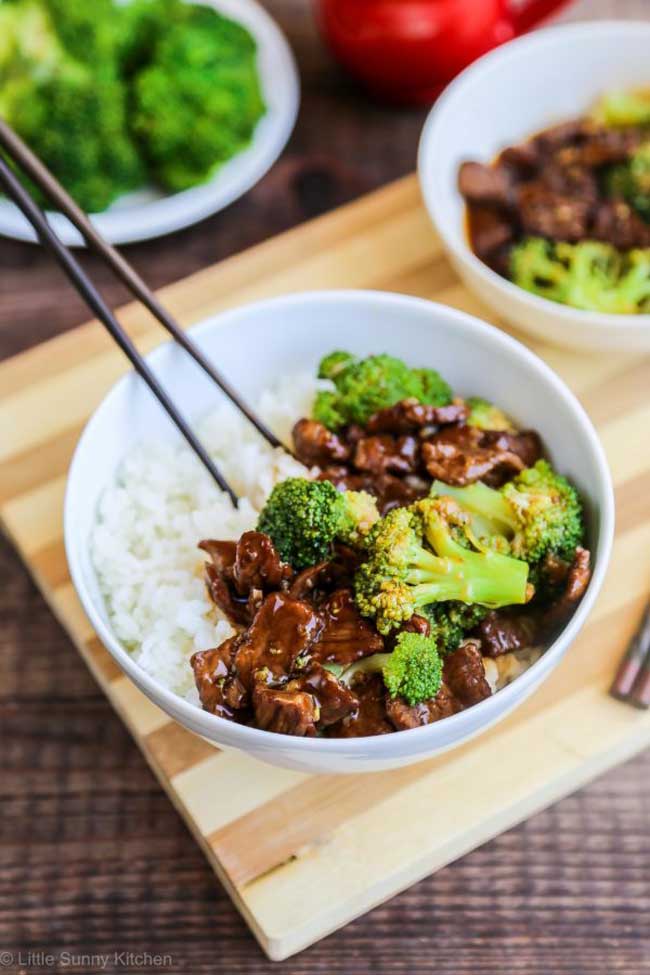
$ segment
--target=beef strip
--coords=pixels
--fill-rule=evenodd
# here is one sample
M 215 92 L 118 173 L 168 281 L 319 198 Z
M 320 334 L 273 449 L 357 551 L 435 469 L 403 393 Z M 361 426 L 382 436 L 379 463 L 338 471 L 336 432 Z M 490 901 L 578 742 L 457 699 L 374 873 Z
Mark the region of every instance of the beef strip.
M 505 208 L 510 205 L 512 180 L 508 169 L 471 161 L 461 163 L 458 176 L 458 185 L 459 191 L 464 198 L 473 203 L 484 204 Z
M 581 599 L 585 592 L 591 578 L 590 551 L 582 547 L 577 547 L 572 565 L 568 573 L 567 584 L 563 598 L 566 604 L 573 606 Z
M 318 474 L 318 479 L 329 480 L 340 490 L 366 491 L 376 498 L 379 512 L 383 515 L 396 506 L 406 505 L 428 494 L 430 483 L 418 475 L 408 475 L 401 477 L 388 473 L 374 475 L 369 472 L 357 473 L 338 465 L 333 467 L 326 467 Z
M 360 553 L 342 543 L 335 543 L 333 557 L 314 566 L 310 566 L 300 571 L 291 582 L 287 589 L 287 594 L 296 599 L 307 599 L 317 605 L 330 593 L 334 590 L 342 588 L 350 588 L 361 559 Z
M 336 569 L 339 586 L 343 585 L 340 580 L 348 578 L 350 586 L 362 559 L 362 555 L 359 551 L 344 543 L 335 541 L 334 550 L 333 567 Z
M 403 623 L 397 628 L 392 629 L 388 635 L 384 638 L 385 649 L 390 652 L 394 649 L 397 638 L 401 633 L 415 633 L 426 636 L 430 635 L 431 627 L 428 618 L 415 613 L 410 619 Z
M 536 638 L 538 627 L 535 620 L 529 615 L 518 614 L 508 610 L 498 610 L 489 612 L 473 632 L 480 643 L 483 656 L 495 657 L 529 647 L 533 644 Z
M 254 688 L 252 700 L 257 726 L 266 730 L 298 736 L 313 736 L 321 730 L 355 716 L 359 708 L 359 700 L 355 694 L 320 664 L 314 663 L 303 673 L 292 679 L 281 689 L 275 688 L 259 683 Z
M 283 581 L 293 575 L 291 567 L 282 561 L 270 537 L 262 532 L 249 531 L 242 534 L 236 546 L 236 555 L 232 571 L 232 578 L 238 594 L 242 596 L 248 595 L 254 588 L 266 592 L 279 589 Z
M 516 236 L 517 223 L 515 214 L 494 209 L 486 206 L 473 204 L 468 214 L 468 229 L 472 247 L 475 253 L 484 261 L 491 266 L 500 261 L 503 253 L 510 250 L 509 245 L 513 243 Z
M 594 239 L 606 242 L 621 250 L 650 247 L 650 226 L 625 202 L 621 200 L 603 201 L 598 205 L 595 216 L 591 235 Z
M 533 175 L 539 165 L 541 155 L 539 146 L 532 139 L 519 144 L 505 148 L 500 154 L 497 161 L 500 168 L 507 167 L 520 179 L 524 179 Z
M 561 195 L 571 197 L 577 196 L 593 205 L 597 202 L 599 193 L 599 185 L 596 173 L 585 165 L 576 162 L 567 164 L 561 163 L 561 154 L 546 161 L 539 177 L 550 190 Z
M 462 486 L 486 479 L 490 475 L 505 480 L 522 470 L 527 465 L 515 450 L 515 441 L 504 442 L 505 434 L 495 437 L 496 431 L 484 431 L 472 426 L 446 427 L 422 444 L 422 458 L 431 477 L 452 485 Z
M 443 681 L 435 697 L 411 707 L 402 697 L 391 698 L 388 694 L 386 698 L 386 712 L 395 729 L 399 731 L 430 724 L 463 710 L 463 706 L 453 695 Z
M 241 636 L 235 660 L 237 672 L 244 685 L 250 688 L 254 680 L 266 683 L 285 681 L 294 670 L 299 658 L 306 658 L 322 627 L 322 621 L 318 612 L 305 601 L 293 599 L 283 593 L 275 592 L 265 598 L 248 629 Z
M 307 466 L 320 466 L 347 461 L 351 454 L 351 447 L 335 433 L 327 429 L 322 423 L 306 418 L 302 418 L 293 426 L 293 439 L 296 457 Z
M 202 540 L 198 546 L 210 555 L 211 561 L 205 565 L 205 575 L 208 592 L 212 600 L 235 625 L 249 625 L 263 598 L 264 593 L 279 588 L 293 573 L 292 568 L 281 561 L 270 538 L 262 533 L 251 531 L 243 534 L 237 543 L 228 541 Z
M 292 581 L 287 591 L 289 596 L 293 599 L 298 599 L 303 600 L 312 597 L 316 589 L 320 588 L 328 584 L 332 578 L 332 560 L 325 560 L 315 565 L 307 567 L 298 573 Z
M 556 192 L 548 188 L 542 180 L 538 180 L 523 184 L 519 187 L 517 197 L 519 217 L 524 235 L 540 236 L 557 241 L 576 242 L 587 237 L 592 207 L 589 201 Z
M 365 427 L 355 423 L 352 423 L 345 427 L 341 432 L 341 436 L 347 444 L 353 447 L 361 438 L 366 436 L 368 432 L 367 426 Z
M 541 571 L 544 576 L 552 587 L 559 587 L 566 581 L 571 565 L 553 553 L 548 553 L 543 559 L 541 565 Z
M 365 491 L 377 497 L 378 493 L 374 476 L 367 471 L 362 474 L 340 464 L 324 467 L 317 477 L 317 481 L 330 481 L 340 491 Z
M 526 467 L 533 466 L 542 456 L 542 445 L 540 436 L 536 431 L 528 430 L 518 432 L 487 430 L 484 434 L 482 444 L 512 453 L 519 457 Z
M 354 465 L 358 470 L 365 471 L 378 475 L 389 472 L 403 475 L 416 472 L 420 467 L 419 444 L 415 437 L 408 435 L 396 437 L 390 434 L 381 434 L 360 439 L 356 445 L 354 456 Z
M 318 705 L 312 693 L 284 690 L 258 683 L 254 688 L 252 698 L 256 726 L 260 729 L 277 733 L 302 737 L 312 737 L 316 735 L 316 722 L 318 718 Z
M 232 572 L 236 558 L 237 550 L 237 543 L 233 541 L 226 541 L 207 539 L 199 542 L 198 547 L 209 555 L 212 563 L 217 572 L 231 581 L 232 579 Z
M 248 691 L 240 681 L 234 668 L 234 663 L 239 637 L 231 637 L 217 648 L 198 652 L 191 657 L 190 663 L 194 672 L 195 681 L 203 709 L 224 718 L 233 719 L 237 713 L 248 705 Z
M 629 156 L 645 140 L 641 127 L 619 128 L 608 128 L 602 127 L 588 134 L 579 144 L 561 147 L 555 156 L 558 164 L 566 168 L 577 166 L 589 169 L 597 169 L 601 167 L 625 161 Z
M 323 466 L 315 479 L 320 480 L 327 480 L 334 484 L 340 491 L 349 490 L 368 490 L 372 483 L 372 478 L 368 475 L 362 475 L 354 472 L 350 466 L 339 464 Z
M 408 632 L 420 634 L 420 635 L 429 636 L 431 629 L 429 620 L 425 617 L 415 613 L 409 620 L 402 624 L 397 633 L 402 632 Z
M 205 580 L 209 596 L 214 603 L 234 625 L 248 625 L 251 620 L 251 608 L 247 599 L 236 596 L 226 574 L 221 572 L 211 563 L 205 563 Z
M 389 722 L 386 712 L 384 683 L 380 673 L 360 676 L 353 685 L 353 690 L 358 699 L 359 704 L 357 712 L 345 718 L 331 727 L 327 733 L 335 737 L 343 738 L 373 736 L 394 732 L 394 726 Z
M 407 505 L 418 499 L 428 495 L 430 484 L 425 480 L 412 474 L 402 479 L 391 474 L 386 473 L 375 477 L 368 490 L 377 497 L 378 508 L 382 516 L 395 507 Z
M 391 406 L 378 411 L 369 418 L 363 436 L 370 434 L 382 434 L 391 433 L 396 435 L 414 433 L 425 427 L 434 427 L 458 423 L 465 420 L 469 414 L 469 407 L 460 399 L 444 406 L 435 406 L 420 403 L 416 398 L 407 398 Z
M 564 147 L 577 144 L 584 140 L 594 129 L 593 123 L 588 119 L 581 117 L 562 122 L 547 128 L 533 137 L 530 141 L 539 153 L 540 163 L 544 162 L 545 157 Z
M 588 586 L 591 576 L 591 558 L 589 550 L 579 546 L 575 553 L 574 559 L 566 574 L 566 583 L 564 591 L 557 601 L 551 606 L 544 616 L 544 621 L 547 626 L 554 626 L 563 622 L 574 610 L 576 605 L 582 598 Z
M 289 682 L 286 687 L 287 691 L 305 692 L 311 694 L 317 702 L 318 707 L 317 724 L 319 729 L 325 728 L 355 714 L 359 707 L 359 700 L 352 690 L 342 683 L 329 671 L 317 663 L 313 663 L 305 673 Z
M 323 662 L 331 662 L 342 665 L 347 665 L 364 657 L 384 650 L 384 641 L 375 628 L 361 616 L 355 605 L 351 589 L 341 589 L 332 594 L 320 607 L 323 621 L 323 625 L 317 640 L 312 649 L 313 659 Z
M 492 692 L 486 676 L 478 641 L 474 640 L 466 640 L 452 653 L 445 658 L 443 670 L 443 679 L 453 695 L 465 707 L 471 706 L 490 696 Z

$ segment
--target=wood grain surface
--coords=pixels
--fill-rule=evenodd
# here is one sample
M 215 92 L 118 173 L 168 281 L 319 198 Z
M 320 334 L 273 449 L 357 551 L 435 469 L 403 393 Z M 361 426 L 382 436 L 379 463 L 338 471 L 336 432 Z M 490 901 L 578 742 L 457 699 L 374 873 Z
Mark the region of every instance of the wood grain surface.
M 124 731 L 26 577 L 8 547 L 0 560 L 0 693 L 1 749 L 0 946 L 16 954 L 10 970 L 70 970 L 62 953 L 118 955 L 107 962 L 79 960 L 80 971 L 258 972 L 270 969 Z M 650 898 L 648 820 L 648 759 L 646 755 L 491 843 L 276 970 L 291 972 L 523 972 L 543 975 L 650 971 L 647 919 Z M 174 238 L 128 250 L 150 281 L 158 285 L 182 276 L 242 246 L 411 168 L 421 113 L 394 114 L 369 105 L 335 73 L 319 53 L 304 5 L 279 1 L 268 6 L 280 16 L 298 51 L 306 89 L 302 119 L 288 154 L 253 194 L 224 214 Z M 0 340 L 5 356 L 87 317 L 37 250 L 16 244 L 0 244 Z M 583 3 L 577 13 L 589 16 L 611 11 L 650 15 L 646 2 L 622 4 Z M 127 959 L 120 951 L 170 955 L 172 960 Z M 29 951 L 56 953 L 59 961 L 45 965 Z M 338 120 L 324 145 L 323 132 L 327 118 Z M 113 302 L 123 296 L 109 289 Z

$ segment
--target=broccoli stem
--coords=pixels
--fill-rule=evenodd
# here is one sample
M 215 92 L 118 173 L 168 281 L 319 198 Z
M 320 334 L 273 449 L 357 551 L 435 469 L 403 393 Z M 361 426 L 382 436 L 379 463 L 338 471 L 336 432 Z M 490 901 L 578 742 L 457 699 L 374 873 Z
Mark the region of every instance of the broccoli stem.
M 528 564 L 492 552 L 480 553 L 469 553 L 471 557 L 460 563 L 452 559 L 439 559 L 439 573 L 437 578 L 427 578 L 425 573 L 415 573 L 415 579 L 410 574 L 407 581 L 413 585 L 413 596 L 416 606 L 423 607 L 435 602 L 453 600 L 469 604 L 479 604 L 490 607 L 497 607 L 513 604 L 524 604 L 527 600 Z
M 425 535 L 434 550 L 439 553 L 437 578 L 426 580 L 424 573 L 417 572 L 415 599 L 418 605 L 425 605 L 429 602 L 443 600 L 457 600 L 468 604 L 477 603 L 489 606 L 497 606 L 526 603 L 527 596 L 528 564 L 491 550 L 474 552 L 454 541 L 444 523 L 436 519 L 427 519 L 425 526 Z M 428 592 L 434 593 L 431 599 L 427 599 Z
M 453 498 L 474 516 L 472 520 L 472 526 L 475 533 L 480 537 L 485 535 L 503 534 L 511 538 L 517 530 L 517 522 L 512 508 L 500 492 L 495 490 L 480 482 L 463 487 L 456 487 L 447 485 L 440 481 L 434 481 L 431 490 L 431 495 L 448 496 Z
M 391 653 L 376 653 L 355 662 L 346 667 L 342 672 L 337 675 L 338 680 L 350 688 L 355 678 L 360 674 L 369 674 L 379 672 L 383 672 L 383 669 L 391 657 Z

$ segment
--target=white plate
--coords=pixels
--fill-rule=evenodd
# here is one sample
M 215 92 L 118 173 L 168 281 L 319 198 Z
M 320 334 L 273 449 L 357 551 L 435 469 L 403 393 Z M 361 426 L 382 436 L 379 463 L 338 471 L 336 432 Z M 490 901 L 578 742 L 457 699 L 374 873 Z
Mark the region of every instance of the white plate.
M 473 254 L 466 237 L 464 222 L 465 206 L 456 186 L 460 162 L 469 159 L 490 162 L 503 147 L 520 141 L 550 125 L 586 113 L 605 91 L 648 86 L 650 82 L 650 22 L 603 21 L 572 24 L 534 32 L 499 48 L 475 62 L 452 82 L 431 112 L 424 126 L 419 149 L 418 170 L 425 206 L 455 268 L 466 283 L 491 309 L 521 330 L 541 339 L 574 348 L 650 351 L 650 315 L 617 315 L 578 310 L 529 293 L 494 272 Z
M 94 413 L 79 441 L 68 476 L 64 518 L 65 547 L 72 579 L 84 609 L 101 640 L 123 671 L 147 696 L 181 724 L 219 747 L 237 747 L 260 759 L 301 771 L 338 773 L 381 770 L 411 764 L 458 745 L 496 723 L 528 697 L 555 668 L 584 623 L 602 583 L 610 553 L 614 519 L 613 491 L 606 460 L 594 429 L 577 399 L 543 361 L 503 332 L 455 309 L 415 298 L 378 292 L 337 291 L 286 296 L 231 310 L 195 326 L 190 332 L 199 346 L 249 402 L 282 375 L 315 369 L 323 354 L 341 347 L 361 356 L 380 351 L 403 357 L 412 365 L 437 367 L 460 395 L 476 394 L 495 401 L 524 426 L 538 429 L 552 461 L 575 482 L 587 504 L 588 538 L 595 567 L 587 592 L 569 622 L 538 661 L 504 689 L 466 711 L 424 727 L 368 738 L 301 738 L 268 732 L 221 719 L 176 695 L 142 669 L 117 638 L 105 608 L 90 555 L 90 542 L 99 498 L 125 454 L 145 439 L 179 437 L 143 382 L 132 371 L 119 381 Z M 223 397 L 179 347 L 166 342 L 147 358 L 166 389 L 188 416 L 202 416 Z
M 245 26 L 256 39 L 258 46 L 258 64 L 267 111 L 258 124 L 250 147 L 228 161 L 209 182 L 174 195 L 166 195 L 152 188 L 146 188 L 120 198 L 106 211 L 92 216 L 93 224 L 110 243 L 121 244 L 154 238 L 191 225 L 222 209 L 241 196 L 263 177 L 281 153 L 292 131 L 298 111 L 300 92 L 298 72 L 289 45 L 275 22 L 255 0 L 202 0 Z M 12 203 L 2 198 L 0 202 L 0 235 L 35 243 L 36 238 L 30 225 Z M 83 246 L 83 239 L 66 218 L 59 213 L 48 214 L 52 227 L 68 246 Z

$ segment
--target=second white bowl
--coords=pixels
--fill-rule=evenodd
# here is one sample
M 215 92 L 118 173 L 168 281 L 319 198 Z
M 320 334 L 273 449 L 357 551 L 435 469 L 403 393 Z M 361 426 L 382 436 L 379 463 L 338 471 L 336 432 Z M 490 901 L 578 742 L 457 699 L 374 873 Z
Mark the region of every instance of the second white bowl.
M 613 315 L 577 310 L 531 294 L 496 274 L 474 255 L 465 236 L 464 202 L 457 189 L 458 168 L 465 159 L 490 162 L 502 148 L 522 140 L 547 126 L 586 113 L 606 90 L 650 86 L 650 22 L 605 21 L 561 26 L 530 34 L 493 51 L 464 71 L 446 90 L 433 109 L 424 126 L 419 149 L 418 170 L 425 205 L 456 270 L 471 289 L 490 307 L 519 329 L 550 342 L 577 348 L 632 350 L 650 350 L 650 315 Z

